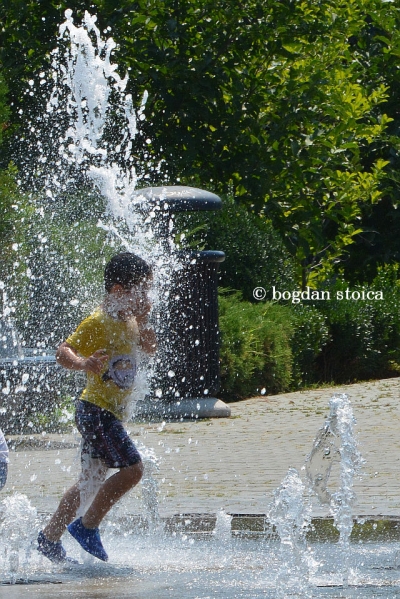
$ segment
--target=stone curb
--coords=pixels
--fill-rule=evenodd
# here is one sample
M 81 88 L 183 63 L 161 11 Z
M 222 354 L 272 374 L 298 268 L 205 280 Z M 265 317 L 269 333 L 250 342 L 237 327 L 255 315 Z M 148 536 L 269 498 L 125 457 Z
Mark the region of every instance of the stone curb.
M 350 539 L 351 543 L 370 542 L 400 542 L 400 517 L 386 516 L 362 516 L 353 516 L 353 527 Z M 206 538 L 214 536 L 216 532 L 217 514 L 205 513 L 174 514 L 176 515 L 161 518 L 161 529 L 170 536 L 183 535 Z M 264 514 L 225 514 L 231 517 L 230 533 L 233 537 L 275 540 L 279 539 L 275 529 Z M 333 518 L 325 517 L 314 517 L 311 521 L 311 525 L 306 537 L 308 542 L 339 542 L 339 533 L 334 524 Z M 143 534 L 147 533 L 151 524 L 146 518 L 139 514 L 127 514 L 112 521 L 113 533 L 130 534 L 138 533 Z M 38 518 L 44 522 L 50 514 L 41 513 Z M 107 528 L 107 519 L 104 524 Z
M 367 542 L 400 541 L 400 518 L 388 516 L 353 516 L 353 527 L 350 542 Z M 243 514 L 227 514 L 232 516 L 231 525 L 231 532 L 233 536 L 278 538 L 275 528 L 270 524 L 266 516 L 262 514 L 253 515 Z M 197 533 L 214 533 L 217 515 L 207 514 L 182 514 L 165 519 L 165 528 L 168 532 Z M 339 533 L 334 524 L 333 518 L 325 517 L 314 517 L 311 521 L 311 526 L 306 539 L 311 542 L 337 542 L 339 538 Z

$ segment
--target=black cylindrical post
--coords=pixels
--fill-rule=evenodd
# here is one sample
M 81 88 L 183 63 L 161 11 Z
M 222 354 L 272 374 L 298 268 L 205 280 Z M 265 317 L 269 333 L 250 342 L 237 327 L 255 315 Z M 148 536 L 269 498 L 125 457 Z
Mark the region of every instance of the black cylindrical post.
M 161 358 L 156 366 L 153 389 L 153 393 L 157 392 L 159 400 L 145 402 L 138 410 L 151 416 L 155 411 L 164 417 L 176 418 L 181 417 L 196 418 L 230 416 L 230 408 L 215 397 L 219 388 L 219 353 L 220 337 L 218 323 L 218 296 L 217 292 L 219 264 L 226 258 L 222 251 L 202 251 L 198 252 L 180 251 L 175 256 L 181 267 L 172 275 L 170 283 L 168 308 L 163 318 L 159 339 L 159 354 Z M 175 186 L 177 187 L 149 188 L 135 192 L 136 198 L 141 194 L 149 206 L 157 205 L 159 217 L 157 224 L 159 235 L 165 239 L 165 246 L 168 247 L 168 237 L 171 233 L 171 217 L 175 212 L 220 209 L 222 205 L 220 198 L 214 194 L 194 188 Z

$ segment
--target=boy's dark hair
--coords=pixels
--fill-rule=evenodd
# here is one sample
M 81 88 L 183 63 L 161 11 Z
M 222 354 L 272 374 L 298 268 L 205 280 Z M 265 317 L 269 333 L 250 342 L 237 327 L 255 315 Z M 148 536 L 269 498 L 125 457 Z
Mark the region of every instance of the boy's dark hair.
M 151 273 L 151 267 L 142 258 L 132 253 L 126 252 L 115 255 L 106 265 L 104 273 L 105 290 L 109 293 L 114 284 L 119 284 L 125 289 L 129 290 L 134 286 L 144 281 Z

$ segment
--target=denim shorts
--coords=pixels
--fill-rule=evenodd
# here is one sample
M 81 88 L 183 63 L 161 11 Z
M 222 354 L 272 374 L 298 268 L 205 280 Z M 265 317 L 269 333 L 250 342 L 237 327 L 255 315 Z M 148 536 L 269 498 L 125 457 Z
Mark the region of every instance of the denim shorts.
M 82 455 L 86 453 L 93 458 L 98 458 L 109 468 L 124 468 L 135 464 L 141 462 L 141 456 L 129 436 L 122 423 L 114 414 L 87 401 L 80 400 L 77 405 L 75 417 L 75 421 L 78 429 L 83 438 Z
M 0 462 L 0 490 L 5 486 L 7 479 L 8 470 L 8 466 L 7 462 L 1 461 Z

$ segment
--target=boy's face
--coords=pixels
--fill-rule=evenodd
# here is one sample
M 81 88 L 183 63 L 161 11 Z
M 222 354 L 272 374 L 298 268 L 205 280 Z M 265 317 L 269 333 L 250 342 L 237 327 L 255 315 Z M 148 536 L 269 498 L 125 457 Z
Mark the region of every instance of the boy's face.
M 119 319 L 123 320 L 127 320 L 133 316 L 138 317 L 145 316 L 150 312 L 151 306 L 148 296 L 148 292 L 151 287 L 152 280 L 149 276 L 147 279 L 129 289 L 126 289 L 118 284 L 113 286 L 108 295 L 112 309 L 117 313 Z

